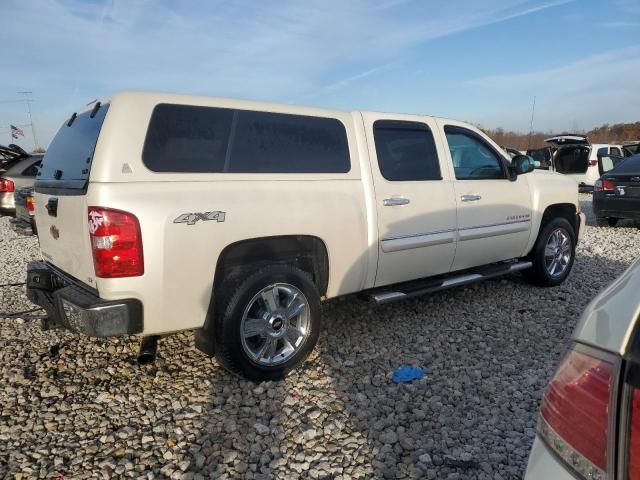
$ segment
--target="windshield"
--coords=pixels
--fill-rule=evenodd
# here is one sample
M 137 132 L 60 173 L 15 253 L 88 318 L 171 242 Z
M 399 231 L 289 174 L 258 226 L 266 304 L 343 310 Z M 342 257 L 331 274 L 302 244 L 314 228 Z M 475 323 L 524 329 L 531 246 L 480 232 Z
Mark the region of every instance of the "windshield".
M 101 105 L 92 117 L 94 110 L 85 112 L 64 123 L 54 138 L 44 157 L 41 169 L 37 177 L 36 187 L 53 188 L 84 189 L 88 178 L 94 150 L 103 122 L 108 110 L 108 105 Z

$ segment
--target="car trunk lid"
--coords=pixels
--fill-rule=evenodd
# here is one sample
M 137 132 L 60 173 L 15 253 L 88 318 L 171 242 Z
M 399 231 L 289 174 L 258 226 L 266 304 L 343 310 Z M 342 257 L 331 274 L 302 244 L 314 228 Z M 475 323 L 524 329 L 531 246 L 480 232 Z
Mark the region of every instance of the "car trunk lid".
M 109 106 L 96 103 L 92 109 L 80 114 L 75 114 L 62 126 L 53 140 L 44 158 L 35 184 L 36 221 L 38 226 L 41 251 L 45 260 L 66 274 L 93 287 L 95 286 L 92 252 L 88 228 L 87 206 L 87 191 L 89 187 L 89 176 L 93 155 L 103 122 Z
M 544 141 L 553 145 L 556 147 L 559 147 L 565 145 L 588 145 L 589 142 L 586 136 L 569 134 L 565 134 L 563 135 L 559 135 L 547 138 Z

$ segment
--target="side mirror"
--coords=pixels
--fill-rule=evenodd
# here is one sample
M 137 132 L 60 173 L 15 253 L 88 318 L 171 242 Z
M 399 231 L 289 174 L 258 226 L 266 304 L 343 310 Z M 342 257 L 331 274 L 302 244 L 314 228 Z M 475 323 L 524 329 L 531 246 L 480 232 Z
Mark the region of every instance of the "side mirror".
M 512 164 L 515 174 L 519 175 L 528 173 L 534 170 L 535 166 L 535 161 L 531 157 L 524 155 L 516 155 L 512 160 Z

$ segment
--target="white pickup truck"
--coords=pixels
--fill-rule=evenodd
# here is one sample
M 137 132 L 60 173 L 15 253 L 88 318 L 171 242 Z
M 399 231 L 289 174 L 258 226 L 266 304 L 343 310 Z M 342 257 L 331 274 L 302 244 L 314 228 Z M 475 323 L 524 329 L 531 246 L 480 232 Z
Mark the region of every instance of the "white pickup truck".
M 501 148 L 474 127 L 461 122 L 429 116 L 331 110 L 237 100 L 124 91 L 66 119 L 47 151 L 35 185 L 36 217 L 43 261 L 28 264 L 28 297 L 47 311 L 45 326 L 66 328 L 94 336 L 143 334 L 152 358 L 156 336 L 196 328 L 196 346 L 208 354 L 214 354 L 225 367 L 250 379 L 279 379 L 305 359 L 316 343 L 321 324 L 322 300 L 365 290 L 375 302 L 384 303 L 518 271 L 540 286 L 560 285 L 571 271 L 577 242 L 584 225 L 575 182 L 557 173 L 535 172 L 528 156 L 509 160 Z

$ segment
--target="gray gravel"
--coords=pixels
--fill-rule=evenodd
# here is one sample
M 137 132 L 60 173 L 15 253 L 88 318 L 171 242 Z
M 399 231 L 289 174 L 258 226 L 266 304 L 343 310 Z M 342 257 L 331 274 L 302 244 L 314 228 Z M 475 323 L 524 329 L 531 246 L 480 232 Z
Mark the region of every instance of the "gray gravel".
M 37 320 L 0 318 L 0 478 L 112 478 L 117 476 L 139 478 L 455 478 L 502 479 L 522 477 L 534 434 L 536 411 L 545 386 L 585 304 L 640 254 L 640 230 L 630 225 L 616 228 L 595 228 L 591 217 L 572 275 L 563 286 L 552 289 L 533 288 L 515 276 L 376 308 L 351 296 L 325 305 L 325 323 L 318 349 L 305 367 L 280 383 L 252 384 L 232 376 L 194 349 L 191 332 L 161 340 L 159 361 L 152 367 L 137 367 L 134 362 L 137 344 L 133 338 L 101 340 L 78 337 L 62 332 L 41 332 Z M 38 257 L 36 239 L 16 239 L 5 218 L 0 220 L 0 284 L 23 280 L 25 261 Z M 410 385 L 394 385 L 390 380 L 390 372 L 404 362 L 429 369 L 427 377 Z M 32 309 L 20 287 L 0 288 L 1 311 Z M 584 210 L 590 209 L 590 195 L 581 195 Z

